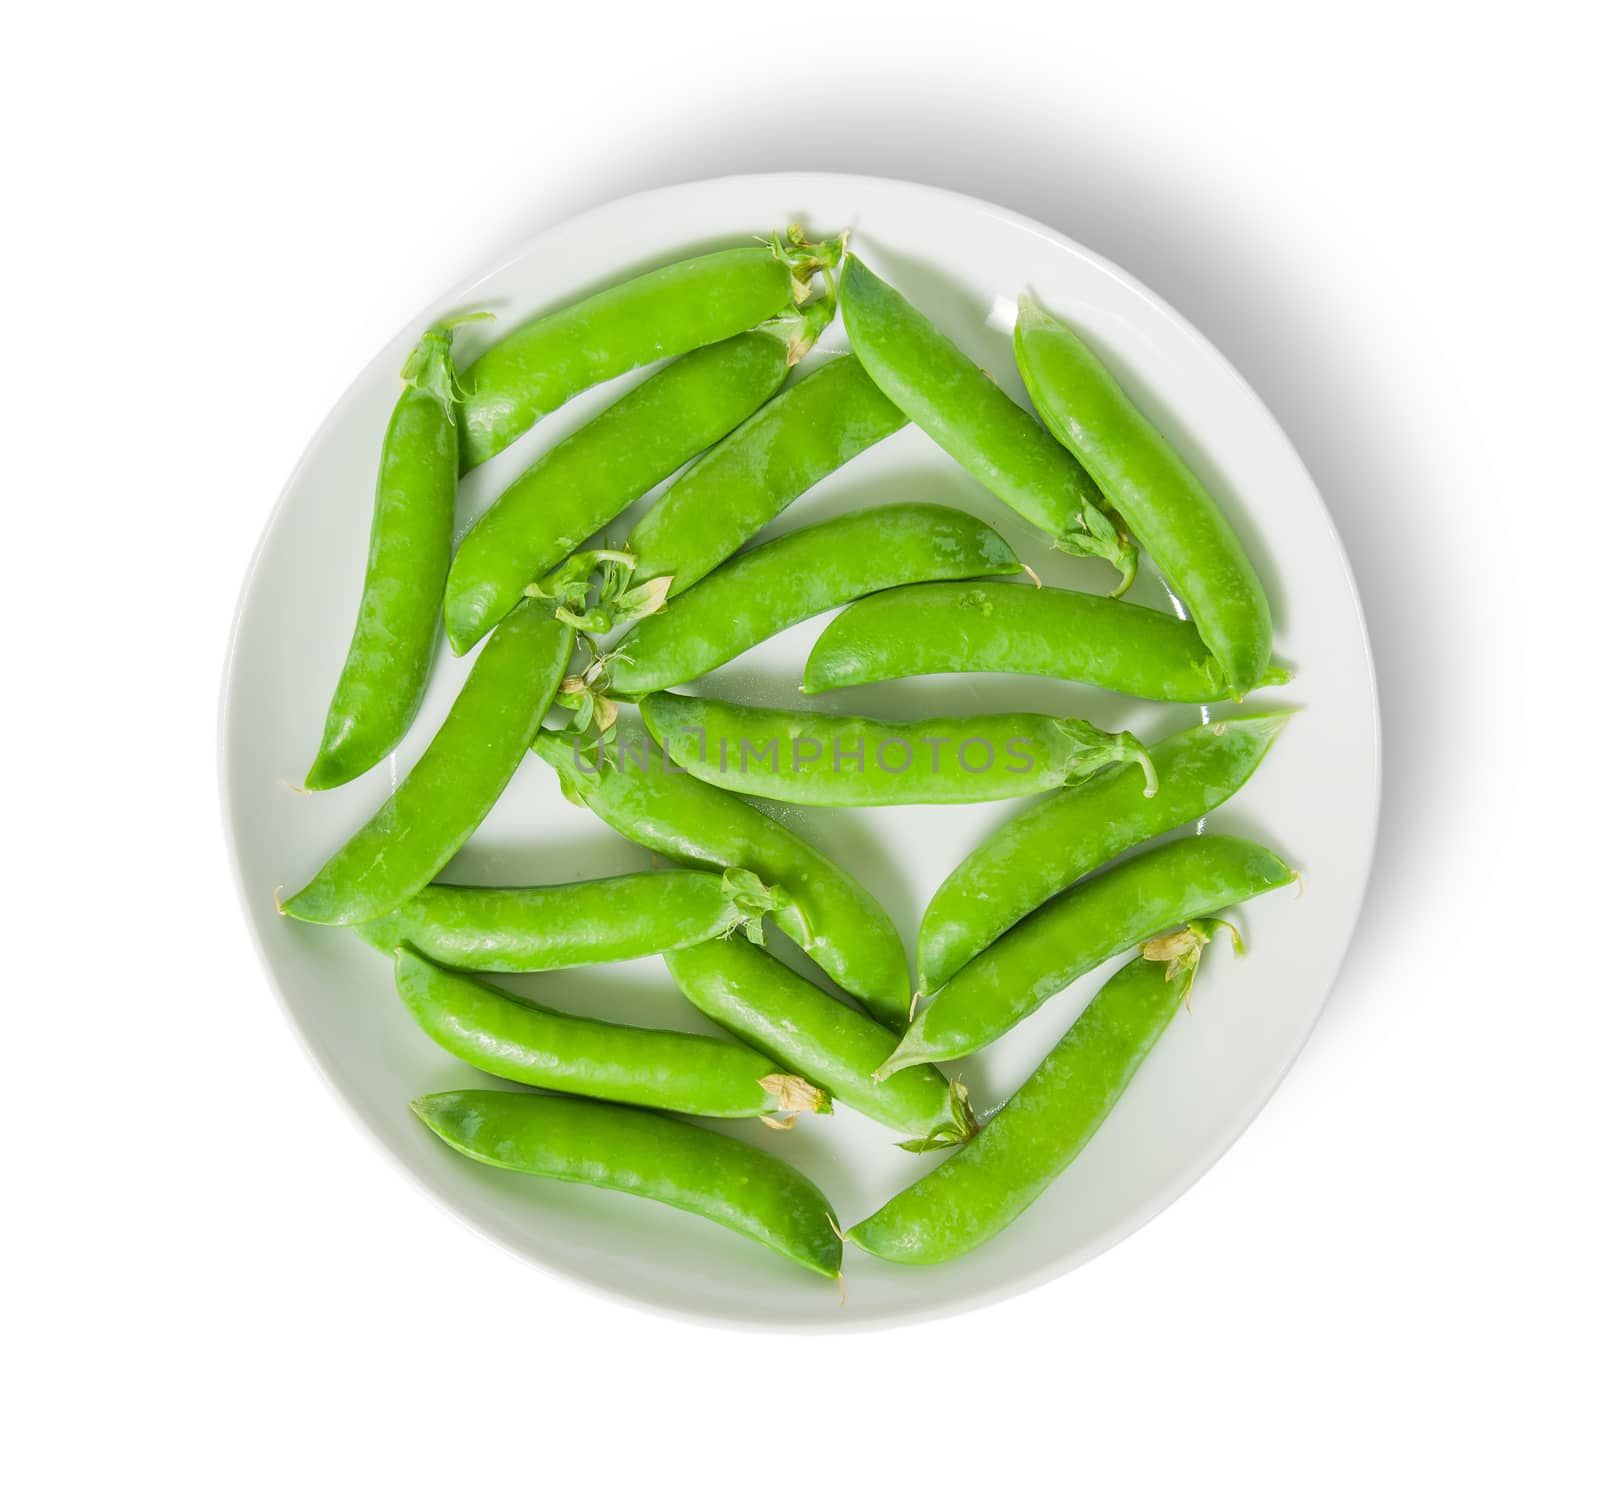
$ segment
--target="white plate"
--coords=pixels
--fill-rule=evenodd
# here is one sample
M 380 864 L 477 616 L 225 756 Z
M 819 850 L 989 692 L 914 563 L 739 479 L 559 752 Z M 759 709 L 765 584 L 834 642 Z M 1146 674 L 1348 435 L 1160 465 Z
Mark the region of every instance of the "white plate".
M 1266 1101 L 1302 1046 L 1326 999 L 1357 918 L 1373 846 L 1379 795 L 1376 687 L 1356 589 L 1328 514 L 1290 443 L 1244 380 L 1189 324 L 1125 273 L 1050 229 L 984 203 L 909 183 L 825 174 L 788 174 L 692 183 L 614 202 L 541 235 L 500 267 L 450 293 L 405 328 L 363 371 L 315 436 L 272 515 L 242 592 L 224 686 L 221 751 L 224 810 L 242 899 L 273 984 L 329 1080 L 389 1151 L 464 1220 L 535 1263 L 600 1291 L 667 1312 L 744 1324 L 836 1330 L 939 1316 L 1021 1292 L 1086 1261 L 1171 1203 L 1222 1154 Z M 1018 1223 L 972 1256 L 940 1268 L 895 1268 L 853 1251 L 846 1256 L 847 1302 L 824 1282 L 707 1223 L 643 1201 L 498 1172 L 452 1155 L 411 1117 L 407 1101 L 430 1090 L 489 1082 L 423 1038 L 394 996 L 387 962 L 350 936 L 277 918 L 273 889 L 296 889 L 387 794 L 427 743 L 464 677 L 465 663 L 441 658 L 418 722 L 397 755 L 348 787 L 310 797 L 292 790 L 309 764 L 350 633 L 365 551 L 376 459 L 404 355 L 425 325 L 447 310 L 493 307 L 501 329 L 592 288 L 693 251 L 731 244 L 794 219 L 827 234 L 849 226 L 855 247 L 1019 397 L 1009 338 L 1013 298 L 1025 286 L 1089 335 L 1233 517 L 1268 585 L 1282 657 L 1298 669 L 1295 684 L 1263 701 L 1306 705 L 1245 791 L 1207 822 L 1266 841 L 1305 873 L 1304 891 L 1269 894 L 1244 910 L 1250 956 L 1211 958 L 1194 995 L 1101 1132 L 1050 1192 Z M 1020 805 L 780 813 L 879 893 L 909 944 L 927 900 L 954 863 Z M 449 874 L 467 881 L 555 883 L 649 867 L 650 857 L 559 797 L 554 775 L 532 756 Z M 1048 581 L 1105 590 L 1108 568 L 1055 554 L 916 430 L 906 429 L 802 497 L 770 531 L 788 530 L 864 504 L 927 499 L 965 507 L 991 521 Z M 927 679 L 837 693 L 838 707 L 890 717 L 1008 707 L 1075 713 L 1153 738 L 1193 722 L 1196 713 L 1028 678 Z M 849 1225 L 932 1164 L 894 1149 L 892 1133 L 843 1110 L 778 1137 L 747 1122 L 728 1128 L 788 1157 L 817 1180 Z M 526 992 L 592 1015 L 708 1030 L 654 960 L 528 979 Z M 961 1070 L 982 1106 L 1004 1100 L 1086 1003 L 1113 964 L 1071 988 Z M 708 679 L 713 691 L 797 706 L 800 668 L 824 618 L 794 628 Z M 462 529 L 528 460 L 616 396 L 619 386 L 586 394 L 463 482 Z M 1133 597 L 1164 602 L 1151 569 Z M 458 336 L 468 357 L 486 337 L 473 328 Z M 837 322 L 824 346 L 845 343 Z

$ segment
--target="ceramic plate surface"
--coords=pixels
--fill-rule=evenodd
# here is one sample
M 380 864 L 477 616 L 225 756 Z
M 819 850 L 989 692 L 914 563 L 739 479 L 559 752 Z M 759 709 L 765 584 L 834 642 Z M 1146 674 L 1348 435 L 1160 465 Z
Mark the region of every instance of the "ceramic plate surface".
M 313 438 L 270 520 L 242 592 L 224 689 L 221 735 L 223 808 L 243 902 L 272 982 L 328 1079 L 393 1155 L 457 1215 L 533 1263 L 590 1287 L 665 1312 L 743 1324 L 839 1330 L 937 1316 L 1016 1294 L 1083 1263 L 1171 1203 L 1221 1155 L 1263 1105 L 1301 1048 L 1326 999 L 1358 916 L 1377 824 L 1380 761 L 1374 680 L 1359 602 L 1340 544 L 1310 476 L 1261 401 L 1200 333 L 1128 275 L 1055 231 L 979 201 L 897 181 L 788 173 L 688 184 L 617 201 L 540 235 L 504 264 L 445 296 L 375 356 Z M 299 925 L 275 915 L 273 888 L 297 889 L 372 812 L 421 752 L 452 701 L 469 663 L 442 655 L 417 724 L 393 758 L 347 787 L 309 797 L 293 790 L 311 761 L 352 626 L 369 529 L 376 460 L 405 354 L 426 324 L 447 311 L 491 307 L 502 329 L 607 283 L 698 251 L 735 244 L 793 219 L 827 234 L 849 227 L 854 249 L 941 325 L 1015 396 L 1023 396 L 1009 347 L 1016 295 L 1025 287 L 1085 333 L 1199 473 L 1239 529 L 1265 580 L 1292 686 L 1260 695 L 1259 707 L 1304 706 L 1250 784 L 1206 826 L 1267 841 L 1304 874 L 1304 887 L 1266 895 L 1242 911 L 1249 957 L 1212 956 L 1192 997 L 1100 1133 L 1039 1204 L 987 1247 L 942 1268 L 899 1268 L 848 1252 L 846 1303 L 825 1282 L 714 1226 L 645 1201 L 507 1174 L 456 1157 L 414 1121 L 407 1101 L 430 1090 L 492 1083 L 424 1038 L 393 993 L 389 963 L 348 934 Z M 909 947 L 933 890 L 970 848 L 1023 804 L 952 808 L 772 811 L 865 881 L 887 905 Z M 553 772 L 532 756 L 447 875 L 465 882 L 556 883 L 647 868 L 652 859 L 560 796 Z M 966 508 L 992 523 L 1048 582 L 1104 592 L 1112 581 L 1106 565 L 1061 556 L 911 427 L 852 462 L 791 506 L 767 536 L 871 504 L 926 500 Z M 1196 721 L 1198 712 L 1035 679 L 989 676 L 929 679 L 846 690 L 812 705 L 897 719 L 1011 708 L 1079 715 L 1153 740 Z M 719 1126 L 787 1156 L 820 1184 L 849 1225 L 934 1162 L 895 1150 L 893 1134 L 843 1109 L 779 1137 L 751 1122 Z M 709 1031 L 654 959 L 510 982 L 555 1006 L 606 1018 Z M 1073 986 L 959 1071 L 985 1109 L 1007 1098 L 1088 1001 L 1115 962 Z M 826 617 L 792 628 L 696 686 L 753 703 L 801 706 L 800 669 Z M 464 529 L 523 466 L 637 380 L 632 376 L 576 400 L 463 482 L 457 522 Z M 1172 608 L 1151 568 L 1130 597 Z M 457 336 L 464 363 L 489 337 L 474 327 Z M 822 350 L 846 346 L 837 321 Z M 619 538 L 642 505 L 609 532 Z

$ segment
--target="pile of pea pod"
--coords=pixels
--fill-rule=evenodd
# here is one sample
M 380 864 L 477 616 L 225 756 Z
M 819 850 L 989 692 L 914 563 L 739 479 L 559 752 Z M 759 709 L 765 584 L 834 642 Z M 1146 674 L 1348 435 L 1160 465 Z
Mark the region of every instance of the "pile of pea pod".
M 1236 534 L 1199 480 L 1076 332 L 1027 296 L 1020 298 L 1014 354 L 1034 411 L 1017 402 L 924 314 L 835 239 L 814 242 L 795 226 L 769 240 L 682 259 L 521 323 L 457 369 L 454 318 L 428 329 L 410 356 L 381 450 L 367 565 L 352 639 L 305 786 L 347 784 L 392 753 L 410 730 L 440 646 L 477 655 L 448 715 L 387 800 L 279 910 L 299 922 L 347 928 L 392 961 L 398 998 L 435 1044 L 511 1087 L 447 1091 L 412 1101 L 419 1121 L 455 1152 L 505 1169 L 643 1196 L 719 1223 L 824 1276 L 838 1278 L 847 1244 L 893 1263 L 935 1264 L 975 1249 L 1024 1213 L 1094 1135 L 1187 998 L 1222 911 L 1297 879 L 1278 854 L 1244 838 L 1180 832 L 1239 792 L 1288 722 L 1286 711 L 1218 715 L 1148 747 L 1127 732 L 1027 711 L 900 722 L 752 706 L 676 691 L 795 623 L 843 607 L 818 638 L 799 685 L 806 694 L 924 674 L 983 672 L 1063 679 L 1150 701 L 1217 706 L 1280 683 L 1265 592 Z M 749 798 L 825 807 L 996 801 L 1034 799 L 955 866 L 922 916 L 913 980 L 901 934 L 866 886 Z M 911 423 L 1016 513 L 1030 541 L 1107 564 L 1105 595 L 1042 587 L 1000 532 L 970 513 L 914 500 L 862 509 L 764 541 L 761 530 L 817 482 Z M 532 769 L 623 837 L 672 863 L 637 875 L 519 888 L 452 885 L 438 880 L 532 752 Z M 826 1132 L 835 1105 L 877 1121 L 932 1168 L 856 1225 L 843 1228 L 822 1191 L 781 1157 L 693 1121 L 699 1116 Z M 641 1028 L 567 1015 L 485 979 L 653 956 L 720 1035 Z M 982 1119 L 953 1069 L 1077 979 L 1120 955 L 1125 961 L 1011 1099 Z M 520 471 L 453 549 L 458 480 L 582 391 L 648 365 L 648 377 Z M 1121 600 L 1143 556 L 1184 607 L 1173 615 Z M 800 363 L 839 314 L 850 352 Z M 770 924 L 820 972 L 811 979 L 766 947 Z M 671 479 L 626 536 L 604 536 L 626 509 Z

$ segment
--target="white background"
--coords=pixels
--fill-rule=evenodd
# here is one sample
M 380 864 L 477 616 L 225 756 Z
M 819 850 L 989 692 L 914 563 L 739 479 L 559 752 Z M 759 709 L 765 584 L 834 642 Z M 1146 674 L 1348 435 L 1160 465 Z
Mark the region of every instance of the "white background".
M 141 1480 L 168 1496 L 556 1493 L 863 1494 L 870 1490 L 1150 1496 L 1592 1495 L 1596 1255 L 1593 700 L 1598 308 L 1592 50 L 1566 6 L 1523 4 L 1485 24 L 1475 8 L 1400 4 L 973 7 L 539 7 L 71 7 L 5 25 L 4 156 L 6 610 L 4 1236 L 0 1483 L 20 1498 L 129 1493 Z M 1378 660 L 1386 732 L 1384 828 L 1365 918 L 1323 1024 L 1279 1096 L 1221 1165 L 1170 1212 L 1098 1263 L 1022 1300 L 947 1323 L 842 1341 L 738 1335 L 662 1321 L 575 1293 L 470 1236 L 400 1178 L 315 1077 L 255 966 L 224 862 L 212 766 L 217 685 L 235 589 L 276 492 L 312 429 L 368 355 L 433 294 L 575 210 L 657 183 L 787 167 L 897 175 L 977 194 L 1044 220 L 1124 265 L 1198 324 L 1266 398 L 1322 486 L 1358 573 Z

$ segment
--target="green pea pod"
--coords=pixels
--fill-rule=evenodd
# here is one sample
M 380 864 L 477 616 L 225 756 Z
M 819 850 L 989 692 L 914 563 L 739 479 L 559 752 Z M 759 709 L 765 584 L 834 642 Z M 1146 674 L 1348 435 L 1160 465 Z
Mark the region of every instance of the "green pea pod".
M 733 557 L 684 593 L 667 610 L 643 620 L 616 647 L 609 681 L 614 692 L 636 695 L 678 685 L 707 672 L 793 624 L 874 591 L 915 580 L 1017 572 L 1021 566 L 1009 546 L 991 527 L 966 513 L 935 505 L 908 504 L 858 511 L 780 537 Z
M 432 961 L 465 971 L 526 973 L 629 960 L 726 936 L 743 927 L 759 935 L 762 915 L 786 904 L 787 899 L 747 871 L 731 870 L 719 874 L 697 871 L 657 871 L 552 886 L 511 888 L 429 885 L 400 907 L 357 930 L 365 940 L 387 952 L 404 943 Z
M 836 265 L 842 246 L 838 240 L 811 246 L 793 226 L 787 234 L 756 247 L 727 250 L 682 260 L 631 279 L 521 324 L 492 346 L 462 373 L 463 467 L 468 470 L 490 458 L 581 391 L 649 363 L 729 338 L 803 302 L 811 275 Z
M 328 711 L 320 748 L 304 783 L 308 791 L 337 787 L 368 770 L 397 746 L 414 720 L 428 682 L 454 526 L 458 457 L 454 375 L 451 357 L 452 330 L 461 323 L 487 314 L 449 320 L 427 330 L 401 370 L 405 388 L 394 408 L 382 447 L 365 577 L 353 638 Z
M 977 1127 L 963 1089 L 931 1066 L 905 1070 L 877 1083 L 871 1076 L 898 1041 L 897 1035 L 812 985 L 769 954 L 738 938 L 675 950 L 664 957 L 668 969 L 690 1003 L 729 1032 L 863 1114 L 913 1138 L 902 1144 L 915 1151 L 954 1145 L 970 1136 Z
M 681 594 L 732 554 L 805 491 L 858 454 L 904 426 L 906 418 L 875 386 L 852 355 L 830 360 L 786 389 L 715 447 L 695 462 L 637 524 L 626 545 L 636 559 L 639 580 L 671 577 L 671 595 Z
M 1235 698 L 1258 686 L 1269 667 L 1273 629 L 1265 592 L 1236 533 L 1199 480 L 1079 336 L 1025 295 L 1020 301 L 1015 337 L 1016 360 L 1029 392 L 1050 430 L 1085 466 L 1190 611 L 1199 634 L 1219 663 Z
M 1284 713 L 1240 718 L 1195 726 L 1149 747 L 1160 786 L 1154 799 L 1143 796 L 1143 781 L 1135 767 L 1119 768 L 1051 796 L 1003 825 L 960 863 L 935 893 L 923 916 L 918 941 L 919 993 L 930 996 L 1003 933 L 1057 893 L 1141 842 L 1205 816 L 1240 790 L 1260 763 L 1291 715 Z
M 831 1112 L 827 1095 L 740 1042 L 685 1033 L 627 1026 L 561 1013 L 436 966 L 418 954 L 402 947 L 395 956 L 396 989 L 425 1033 L 444 1050 L 496 1077 L 571 1094 L 713 1118 L 774 1118 L 802 1112 Z
M 790 365 L 803 354 L 834 312 L 831 299 L 818 299 L 806 309 L 784 315 L 755 330 L 690 353 L 662 368 L 538 459 L 505 490 L 465 536 L 450 567 L 445 596 L 445 623 L 453 650 L 463 653 L 518 601 L 527 585 L 548 573 L 634 501 L 750 416 L 781 386 Z
M 852 348 L 869 375 L 889 399 L 965 469 L 1016 512 L 1050 536 L 1059 549 L 1079 555 L 1105 558 L 1121 571 L 1120 595 L 1134 579 L 1138 552 L 1104 510 L 1104 499 L 1083 466 L 1051 439 L 1038 423 L 907 299 L 852 255 L 847 255 L 841 282 L 841 305 Z
M 481 650 L 450 712 L 421 758 L 381 808 L 281 910 L 294 918 L 319 924 L 348 925 L 366 922 L 392 910 L 427 885 L 469 837 L 504 790 L 555 695 L 571 654 L 575 633 L 542 601 L 527 600 L 509 615 Z
M 1204 919 L 1151 944 L 1111 978 L 1035 1072 L 970 1142 L 846 1233 L 848 1241 L 887 1261 L 923 1265 L 948 1261 L 979 1247 L 1017 1219 L 1065 1170 L 1102 1125 L 1189 994 L 1203 950 L 1220 924 Z
M 789 803 L 828 807 L 971 803 L 1021 797 L 1081 782 L 1107 766 L 1133 760 L 1145 768 L 1151 795 L 1156 781 L 1141 743 L 1128 733 L 1107 733 L 1082 720 L 1021 713 L 891 722 L 810 712 L 753 708 L 715 699 L 656 692 L 640 703 L 646 724 L 667 755 L 696 778 L 733 791 Z
M 831 622 L 816 642 L 805 667 L 804 692 L 814 693 L 851 685 L 939 673 L 998 672 L 1058 678 L 1160 702 L 1205 703 L 1229 698 L 1231 692 L 1223 671 L 1190 622 L 1157 610 L 1069 590 L 980 582 L 912 584 L 857 601 Z M 1262 685 L 1288 682 L 1288 673 L 1270 669 Z
M 735 867 L 751 871 L 770 887 L 781 889 L 791 904 L 773 913 L 773 922 L 837 983 L 887 1026 L 902 1027 L 909 1009 L 910 983 L 902 941 L 880 903 L 860 882 L 797 835 L 742 800 L 675 770 L 631 718 L 617 738 L 614 759 L 602 762 L 573 735 L 546 731 L 538 736 L 531 749 L 558 773 L 564 794 L 634 842 L 687 866 L 715 870 Z
M 1134 856 L 1122 864 L 1064 891 L 1015 926 L 960 970 L 912 1021 L 895 1053 L 881 1069 L 886 1076 L 903 1067 L 964 1056 L 992 1042 L 1058 992 L 1106 960 L 1169 929 L 1291 883 L 1297 877 L 1276 855 L 1255 843 L 1227 836 L 1204 835 L 1180 839 Z
M 522 1173 L 633 1194 L 704 1217 L 828 1278 L 837 1278 L 843 1251 L 830 1204 L 810 1180 L 784 1161 L 736 1139 L 672 1117 L 612 1104 L 529 1093 L 462 1089 L 413 1099 L 412 1110 L 446 1145 L 476 1161 Z M 649 1223 L 640 1223 L 641 1240 L 651 1234 Z

